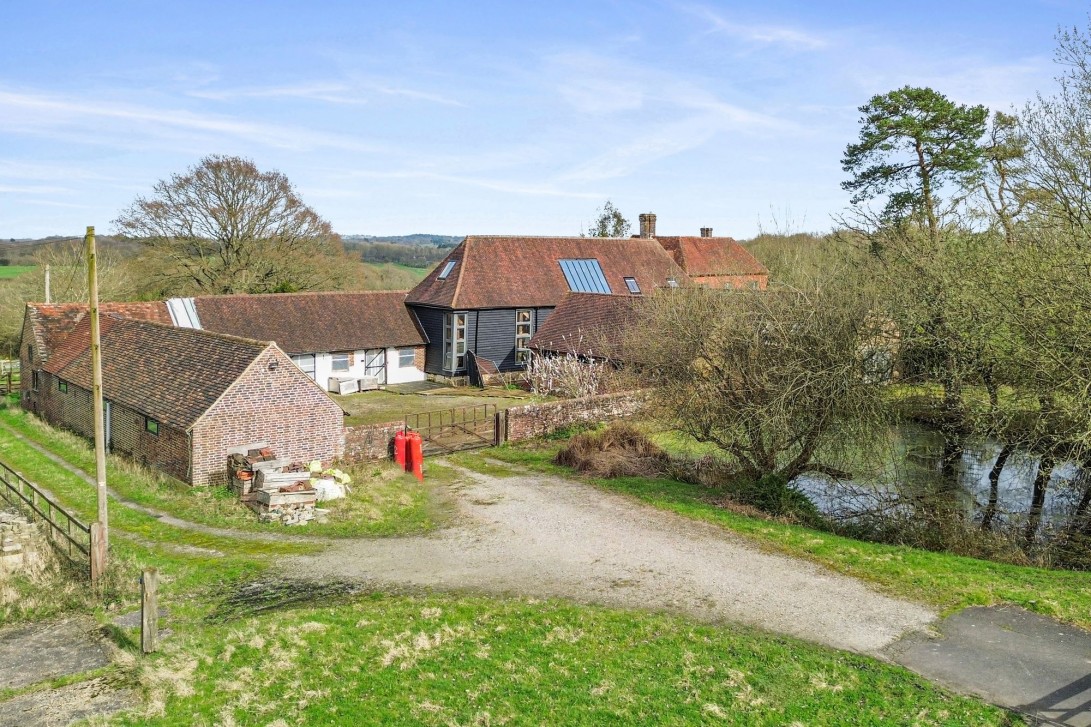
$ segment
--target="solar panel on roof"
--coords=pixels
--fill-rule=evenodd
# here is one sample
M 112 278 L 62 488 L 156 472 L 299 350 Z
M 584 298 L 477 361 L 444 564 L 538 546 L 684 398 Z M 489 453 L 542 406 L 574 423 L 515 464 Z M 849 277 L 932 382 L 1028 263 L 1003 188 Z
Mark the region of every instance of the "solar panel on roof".
M 606 280 L 598 259 L 563 259 L 558 261 L 571 291 L 574 292 L 610 294 L 612 292 Z

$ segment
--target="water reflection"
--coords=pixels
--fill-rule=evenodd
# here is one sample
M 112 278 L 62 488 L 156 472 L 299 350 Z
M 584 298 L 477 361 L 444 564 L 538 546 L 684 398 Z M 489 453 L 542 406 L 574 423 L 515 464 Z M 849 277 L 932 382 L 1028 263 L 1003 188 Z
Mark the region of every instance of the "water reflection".
M 907 501 L 924 498 L 933 503 L 940 502 L 974 522 L 979 522 L 990 498 L 990 472 L 1001 451 L 1001 444 L 993 440 L 968 441 L 956 467 L 957 481 L 953 483 L 943 476 L 944 438 L 939 432 L 919 425 L 903 424 L 891 430 L 887 456 L 882 466 L 873 468 L 872 473 L 847 482 L 838 482 L 824 476 L 807 474 L 796 479 L 795 483 L 824 513 L 837 517 L 845 517 L 879 508 L 903 507 Z M 1039 458 L 1015 450 L 1004 467 L 998 480 L 996 523 L 1019 524 L 1025 522 L 1031 499 Z M 1073 511 L 1078 496 L 1073 481 L 1078 469 L 1071 463 L 1055 466 L 1046 495 L 1042 517 L 1043 526 L 1062 526 Z M 860 472 L 859 467 L 849 467 L 851 471 Z

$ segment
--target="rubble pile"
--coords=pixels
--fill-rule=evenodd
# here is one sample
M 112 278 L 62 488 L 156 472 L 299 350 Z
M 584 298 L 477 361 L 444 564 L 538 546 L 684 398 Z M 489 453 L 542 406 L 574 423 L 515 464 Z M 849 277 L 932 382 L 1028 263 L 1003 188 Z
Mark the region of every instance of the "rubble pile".
M 38 535 L 37 527 L 24 516 L 14 511 L 0 510 L 0 573 L 12 572 L 33 565 L 37 558 L 36 542 Z

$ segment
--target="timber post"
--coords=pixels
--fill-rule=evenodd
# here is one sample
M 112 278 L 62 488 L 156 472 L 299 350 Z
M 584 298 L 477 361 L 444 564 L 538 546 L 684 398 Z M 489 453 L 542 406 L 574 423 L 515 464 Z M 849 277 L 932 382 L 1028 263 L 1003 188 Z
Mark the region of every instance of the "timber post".
M 157 568 L 144 568 L 140 579 L 141 587 L 141 649 L 144 654 L 152 653 L 157 650 L 158 620 L 157 591 Z

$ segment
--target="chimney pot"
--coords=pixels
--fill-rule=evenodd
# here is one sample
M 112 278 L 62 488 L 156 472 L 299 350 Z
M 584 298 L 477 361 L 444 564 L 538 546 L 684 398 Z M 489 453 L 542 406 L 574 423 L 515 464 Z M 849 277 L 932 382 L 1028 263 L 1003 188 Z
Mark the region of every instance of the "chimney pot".
M 700 233 L 701 237 L 705 237 L 708 238 L 712 237 L 712 227 L 700 227 Z
M 653 213 L 644 213 L 639 215 L 640 235 L 641 238 L 654 238 L 656 234 L 656 215 Z

